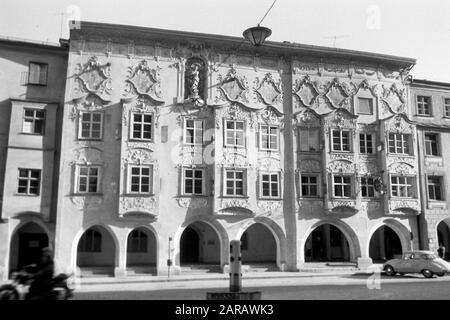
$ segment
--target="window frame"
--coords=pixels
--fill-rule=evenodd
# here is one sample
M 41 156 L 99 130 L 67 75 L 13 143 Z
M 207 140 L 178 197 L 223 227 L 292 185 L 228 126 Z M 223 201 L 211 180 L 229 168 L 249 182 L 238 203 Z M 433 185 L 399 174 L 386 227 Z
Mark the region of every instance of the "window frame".
M 331 138 L 331 148 L 330 148 L 332 152 L 351 153 L 353 152 L 353 145 L 352 130 L 350 129 L 339 129 L 333 128 L 332 127 L 330 136 Z M 334 139 L 334 132 L 339 132 L 339 145 L 341 150 L 335 150 Z M 349 150 L 342 150 L 343 148 L 343 133 L 347 133 L 348 135 L 348 144 Z
M 432 101 L 432 96 L 420 95 L 416 95 L 416 112 L 417 116 L 427 117 L 431 117 L 433 116 L 433 112 L 432 107 L 433 106 Z M 422 108 L 425 108 L 424 104 L 426 103 L 423 101 L 419 101 L 419 98 L 427 98 L 429 102 L 425 102 L 428 104 L 429 113 L 421 113 L 419 112 L 420 108 L 419 105 L 422 105 Z
M 225 147 L 234 148 L 246 148 L 247 144 L 246 131 L 246 122 L 247 121 L 243 120 L 224 119 L 224 133 L 223 131 L 224 145 Z M 232 131 L 236 133 L 238 129 L 232 128 L 234 129 L 229 129 L 227 128 L 227 124 L 228 122 L 232 122 L 236 123 L 241 122 L 243 123 L 243 127 L 242 131 L 243 135 L 243 145 L 229 144 L 228 142 L 228 138 L 227 134 L 228 130 L 234 130 Z M 234 135 L 234 138 L 236 138 L 236 135 Z
M 98 111 L 80 111 L 79 115 L 79 119 L 78 126 L 79 124 L 78 139 L 81 140 L 103 140 L 104 122 L 104 112 Z M 100 123 L 100 137 L 92 137 L 92 126 L 94 122 L 92 121 L 93 117 L 94 114 L 98 114 L 101 116 Z M 83 115 L 85 114 L 90 114 L 89 129 L 89 137 L 84 137 L 82 136 L 83 132 Z
M 321 132 L 319 127 L 301 127 L 299 126 L 297 130 L 298 142 L 297 141 L 298 151 L 301 152 L 320 153 L 322 148 L 321 147 Z M 312 131 L 316 132 L 317 136 L 317 150 L 310 150 L 311 146 L 310 132 Z M 301 149 L 302 143 L 301 145 L 302 136 L 302 132 L 308 132 L 308 143 L 307 145 L 309 150 L 303 150 Z
M 243 168 L 224 168 L 223 173 L 223 191 L 222 196 L 224 197 L 237 198 L 246 198 L 247 196 L 247 183 L 248 179 L 247 174 L 247 169 Z M 234 182 L 233 187 L 234 193 L 232 194 L 227 194 L 227 181 L 228 183 L 227 174 L 229 172 L 242 172 L 242 195 L 238 194 L 236 194 L 236 185 Z M 238 181 L 234 179 L 233 179 L 233 181 Z
M 278 171 L 260 171 L 259 174 L 259 198 L 265 200 L 272 200 L 276 199 L 277 200 L 282 198 L 281 187 L 281 173 Z M 269 191 L 270 195 L 268 196 L 264 196 L 263 191 L 264 190 L 263 185 L 264 181 L 263 180 L 263 175 L 269 175 Z M 272 188 L 273 181 L 272 183 L 271 177 L 276 175 L 277 177 L 277 189 L 278 195 L 273 197 L 272 193 L 273 189 Z
M 182 167 L 182 172 L 181 194 L 181 195 L 186 196 L 192 197 L 199 196 L 205 196 L 206 194 L 206 169 L 204 168 Z M 193 170 L 192 179 L 193 185 L 192 183 L 193 188 L 193 192 L 191 193 L 186 193 L 185 187 L 186 185 L 186 171 L 189 170 Z M 200 193 L 196 193 L 194 192 L 195 188 L 195 171 L 201 171 L 202 173 L 202 180 L 201 178 L 202 184 L 202 192 Z
M 450 118 L 450 97 L 443 97 L 443 108 L 444 118 Z
M 390 176 L 389 174 L 389 179 L 390 197 L 396 199 L 416 199 L 417 197 L 417 180 L 416 176 L 412 175 L 405 175 L 391 174 Z M 393 186 L 398 186 L 402 187 L 407 186 L 407 191 L 409 185 L 411 190 L 412 195 L 406 196 L 394 196 L 393 193 Z M 397 178 L 397 183 L 399 178 L 411 179 L 412 181 L 411 185 L 408 184 L 408 180 L 406 180 L 407 184 L 398 184 L 400 183 L 393 184 L 392 182 L 392 178 Z
M 280 147 L 280 129 L 278 125 L 268 124 L 260 124 L 259 127 L 259 149 L 265 151 L 279 151 Z M 263 126 L 267 126 L 269 129 L 268 133 L 267 133 L 269 148 L 265 148 L 263 145 L 263 134 L 264 136 L 262 129 Z M 276 147 L 274 148 L 270 148 L 270 137 L 272 137 L 275 136 L 276 140 Z M 271 127 L 276 129 L 276 133 L 274 134 L 269 133 Z
M 155 113 L 153 112 L 148 112 L 130 111 L 129 140 L 132 141 L 137 141 L 154 142 L 155 128 Z M 146 115 L 150 115 L 151 117 L 151 137 L 149 138 L 142 138 L 144 131 L 142 128 L 145 123 L 146 122 L 140 122 L 141 126 L 140 131 L 141 129 L 141 137 L 139 138 L 134 137 L 134 115 L 137 115 L 135 114 L 141 115 L 144 117 Z
M 365 155 L 375 155 L 376 142 L 376 138 L 374 133 L 359 132 L 358 136 L 359 148 L 359 153 Z M 367 152 L 368 145 L 367 140 L 367 136 L 370 136 L 371 138 L 371 144 L 372 152 Z M 361 152 L 361 135 L 364 135 L 364 148 L 366 152 Z
M 184 118 L 183 127 L 184 125 L 183 132 L 183 143 L 184 145 L 193 146 L 203 146 L 204 144 L 205 125 L 205 121 L 206 120 L 202 119 Z M 192 143 L 187 142 L 187 121 L 194 121 L 194 134 L 193 138 L 194 142 Z M 200 121 L 202 126 L 201 127 L 201 143 L 195 143 L 196 139 L 196 131 L 195 122 Z
M 321 188 L 320 174 L 318 173 L 300 173 L 299 179 L 300 187 L 300 197 L 305 198 L 321 198 Z M 303 194 L 303 185 L 302 178 L 304 177 L 309 177 L 307 178 L 315 177 L 316 179 L 316 195 L 307 195 Z M 308 185 L 308 190 L 310 190 L 310 186 L 314 185 L 308 182 L 307 187 Z
M 333 198 L 338 199 L 353 199 L 354 197 L 354 184 L 355 184 L 354 180 L 354 176 L 350 174 L 332 174 L 332 192 Z M 335 191 L 337 190 L 335 188 L 337 184 L 335 181 L 335 177 L 348 178 L 350 179 L 349 185 L 350 187 L 350 195 L 348 196 L 342 195 L 344 196 L 337 196 Z M 339 183 L 340 187 L 342 188 L 346 188 L 344 187 L 348 184 Z M 343 192 L 346 189 L 342 189 Z M 342 193 L 345 194 L 345 192 Z
M 24 107 L 23 109 L 22 124 L 22 129 L 21 133 L 24 134 L 28 135 L 45 136 L 47 115 L 47 111 L 48 110 L 39 108 L 33 107 Z M 26 118 L 30 119 L 30 117 L 26 116 L 26 111 L 31 111 L 33 112 L 33 116 L 32 121 L 33 132 L 26 132 L 24 128 Z M 43 121 L 42 129 L 42 133 L 37 133 L 35 128 L 36 128 L 35 124 L 37 119 Z M 43 112 L 45 116 L 41 119 L 36 117 L 36 112 Z
M 28 68 L 28 74 L 27 81 L 27 85 L 40 86 L 47 86 L 48 84 L 48 74 L 49 64 L 45 62 L 31 61 L 29 61 Z M 31 71 L 31 66 L 32 64 L 37 65 L 39 65 L 40 68 L 42 68 L 42 66 L 45 66 L 45 83 L 41 83 L 40 81 L 41 77 L 41 71 L 40 69 L 39 76 L 39 81 L 38 83 L 32 82 L 30 81 Z
M 101 165 L 91 165 L 77 164 L 76 166 L 75 187 L 75 194 L 84 195 L 90 195 L 90 194 L 94 195 L 101 194 L 102 190 L 101 191 L 102 167 Z M 80 191 L 80 180 L 81 176 L 80 172 L 82 168 L 97 168 L 97 187 L 96 185 L 97 190 L 95 192 L 89 191 L 89 178 L 91 177 L 88 173 L 87 184 L 87 191 Z
M 412 136 L 411 134 L 397 133 L 393 132 L 389 132 L 387 136 L 387 142 L 388 150 L 389 154 L 406 155 L 412 156 L 414 155 L 412 143 Z M 397 136 L 401 136 L 402 138 L 402 142 L 401 146 L 402 151 L 401 153 L 397 152 L 397 147 L 398 149 L 397 142 Z M 407 137 L 408 153 L 404 153 L 404 147 L 405 139 L 403 139 L 403 137 Z M 390 140 L 391 142 L 390 136 L 393 135 L 394 137 L 394 141 L 393 139 L 394 145 L 394 152 L 391 151 Z
M 129 164 L 127 167 L 127 194 L 130 195 L 135 195 L 152 196 L 154 193 L 154 168 L 153 164 Z M 141 173 L 143 168 L 148 168 L 149 170 L 149 191 L 147 192 L 143 192 L 141 191 L 142 183 L 141 185 L 143 175 L 142 177 Z M 133 174 L 132 172 L 133 168 L 138 168 L 140 169 L 139 178 L 139 191 L 132 191 L 132 182 Z
M 429 174 L 431 175 L 426 175 L 426 181 L 427 197 L 428 201 L 433 202 L 442 202 L 446 201 L 445 187 L 444 184 L 444 176 L 433 175 Z M 431 186 L 438 186 L 440 189 L 441 198 L 439 199 L 435 199 L 431 198 L 430 194 L 430 190 L 429 187 Z M 437 178 L 439 179 L 439 183 L 438 185 L 434 184 L 431 184 L 430 186 L 429 179 L 432 178 Z M 434 194 L 436 194 L 436 192 L 434 189 Z
M 357 114 L 360 115 L 373 115 L 374 113 L 374 100 L 373 98 L 361 97 L 357 97 Z M 360 110 L 360 99 L 370 101 L 370 113 L 362 112 Z
M 41 191 L 42 185 L 41 187 L 42 179 L 42 170 L 40 169 L 26 168 L 19 167 L 18 170 L 17 180 L 16 193 L 14 194 L 21 196 L 39 196 L 41 195 Z M 31 181 L 36 181 L 38 182 L 37 191 L 36 193 L 31 193 L 30 191 L 31 185 L 30 187 Z M 20 183 L 21 179 L 26 181 L 26 193 L 19 192 Z M 22 170 L 26 170 L 27 172 L 27 177 L 21 177 L 20 175 L 20 171 Z M 39 176 L 38 178 L 33 178 L 31 175 L 32 171 L 38 172 Z
M 440 135 L 439 133 L 431 132 L 424 132 L 423 135 L 424 150 L 425 156 L 430 157 L 441 157 L 442 155 L 440 141 Z M 436 137 L 436 154 L 428 154 L 427 149 L 427 143 L 429 140 L 427 142 L 427 135 L 432 135 Z M 431 152 L 432 150 L 432 144 L 431 146 Z
M 359 182 L 360 192 L 361 198 L 366 199 L 372 199 L 377 198 L 377 192 L 375 189 L 375 178 L 372 176 L 360 176 Z M 372 188 L 373 192 L 373 196 L 368 195 L 364 196 L 363 193 L 363 188 L 367 188 L 367 194 L 369 194 L 369 188 Z M 372 184 L 364 183 L 363 185 L 363 179 L 369 180 L 367 179 L 372 179 Z

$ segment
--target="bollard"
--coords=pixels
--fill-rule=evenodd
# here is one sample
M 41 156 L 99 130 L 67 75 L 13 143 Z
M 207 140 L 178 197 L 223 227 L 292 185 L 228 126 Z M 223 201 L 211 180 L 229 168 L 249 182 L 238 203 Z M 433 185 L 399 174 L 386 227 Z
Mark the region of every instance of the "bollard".
M 240 292 L 242 289 L 242 268 L 241 253 L 240 248 L 241 242 L 238 240 L 231 240 L 230 243 L 230 292 Z

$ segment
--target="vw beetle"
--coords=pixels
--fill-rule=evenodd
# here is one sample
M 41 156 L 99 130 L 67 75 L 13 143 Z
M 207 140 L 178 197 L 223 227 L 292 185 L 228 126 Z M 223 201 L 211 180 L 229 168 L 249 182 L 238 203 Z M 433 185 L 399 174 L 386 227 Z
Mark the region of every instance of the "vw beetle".
M 397 272 L 401 275 L 408 273 L 421 273 L 427 278 L 432 278 L 433 275 L 442 276 L 450 272 L 450 264 L 444 260 L 438 257 L 431 251 L 409 251 L 403 253 L 402 258 L 394 259 L 389 260 L 383 264 L 383 269 L 388 276 L 394 276 Z

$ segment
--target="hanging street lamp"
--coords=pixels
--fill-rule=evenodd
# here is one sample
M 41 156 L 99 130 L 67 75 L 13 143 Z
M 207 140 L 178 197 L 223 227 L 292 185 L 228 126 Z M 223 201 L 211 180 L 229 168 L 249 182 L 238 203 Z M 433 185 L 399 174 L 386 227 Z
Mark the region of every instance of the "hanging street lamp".
M 261 46 L 264 42 L 272 33 L 272 32 L 269 28 L 263 27 L 258 24 L 256 27 L 252 27 L 245 30 L 243 33 L 244 38 L 248 40 L 253 46 Z

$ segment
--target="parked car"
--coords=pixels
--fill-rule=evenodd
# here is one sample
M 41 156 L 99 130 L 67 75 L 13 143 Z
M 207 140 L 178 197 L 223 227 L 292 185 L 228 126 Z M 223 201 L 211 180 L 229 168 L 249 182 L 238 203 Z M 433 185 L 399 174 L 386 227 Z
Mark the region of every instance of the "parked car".
M 433 277 L 433 275 L 442 276 L 450 272 L 450 263 L 447 262 L 439 257 L 431 251 L 409 251 L 403 253 L 402 258 L 389 260 L 383 264 L 383 269 L 388 276 L 393 276 L 397 273 L 402 275 L 406 273 L 422 273 L 427 278 Z

